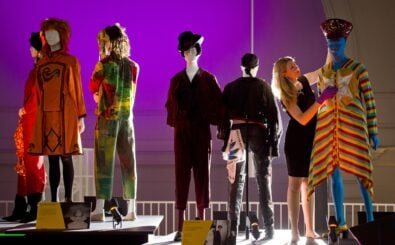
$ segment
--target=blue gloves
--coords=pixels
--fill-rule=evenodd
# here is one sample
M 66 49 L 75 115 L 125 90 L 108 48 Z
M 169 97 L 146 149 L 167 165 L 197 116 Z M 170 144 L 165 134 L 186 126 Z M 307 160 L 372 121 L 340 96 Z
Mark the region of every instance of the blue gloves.
M 373 149 L 376 150 L 378 148 L 379 144 L 379 139 L 377 135 L 374 135 L 370 137 L 371 144 Z
M 330 86 L 326 88 L 325 88 L 321 95 L 318 97 L 317 101 L 320 105 L 321 104 L 328 99 L 333 97 L 335 94 L 336 96 L 336 94 L 338 90 L 336 86 Z

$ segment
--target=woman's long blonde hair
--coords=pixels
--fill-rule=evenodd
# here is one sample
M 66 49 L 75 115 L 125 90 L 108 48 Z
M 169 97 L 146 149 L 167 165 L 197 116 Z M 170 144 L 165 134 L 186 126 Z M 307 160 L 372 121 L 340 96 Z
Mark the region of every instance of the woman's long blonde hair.
M 286 56 L 279 59 L 275 62 L 273 67 L 271 87 L 274 95 L 283 102 L 287 109 L 291 104 L 296 103 L 297 99 L 297 95 L 294 84 L 285 76 L 285 72 L 287 67 L 287 63 L 291 61 L 295 62 L 295 59 L 289 56 Z

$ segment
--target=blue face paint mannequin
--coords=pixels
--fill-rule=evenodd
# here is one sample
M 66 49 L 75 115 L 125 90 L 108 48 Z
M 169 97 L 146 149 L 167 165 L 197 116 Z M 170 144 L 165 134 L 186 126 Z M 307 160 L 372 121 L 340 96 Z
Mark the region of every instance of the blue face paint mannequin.
M 346 38 L 342 37 L 339 38 L 327 39 L 327 44 L 331 58 L 332 58 L 332 68 L 335 72 L 336 71 L 347 61 L 347 58 L 344 51 L 346 46 Z
M 313 193 L 314 187 L 331 175 L 332 185 L 332 194 L 335 205 L 336 217 L 338 225 L 337 234 L 348 230 L 345 218 L 343 206 L 344 202 L 344 188 L 341 174 L 341 170 L 345 171 L 356 176 L 365 206 L 367 221 L 373 221 L 373 210 L 372 205 L 373 187 L 371 153 L 370 146 L 376 150 L 379 144 L 375 101 L 367 71 L 364 65 L 347 57 L 345 51 L 348 36 L 351 32 L 353 26 L 350 22 L 340 19 L 328 19 L 321 24 L 321 28 L 326 38 L 331 61 L 329 64 L 323 66 L 320 71 L 318 85 L 319 91 L 323 91 L 327 86 L 336 86 L 338 91 L 335 97 L 327 100 L 319 110 L 317 116 L 317 125 L 311 158 L 308 183 L 308 196 Z M 321 159 L 323 155 L 333 156 Z

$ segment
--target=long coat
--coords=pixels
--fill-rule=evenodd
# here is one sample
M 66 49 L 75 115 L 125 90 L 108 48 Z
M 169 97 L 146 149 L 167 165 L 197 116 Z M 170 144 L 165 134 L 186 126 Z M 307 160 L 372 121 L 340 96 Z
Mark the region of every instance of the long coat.
M 43 155 L 82 154 L 82 146 L 78 122 L 80 118 L 86 116 L 86 111 L 83 94 L 80 71 L 80 65 L 77 58 L 61 51 L 43 57 L 37 64 L 36 77 L 36 83 L 38 91 L 38 103 L 36 119 L 31 141 L 28 149 L 29 153 Z

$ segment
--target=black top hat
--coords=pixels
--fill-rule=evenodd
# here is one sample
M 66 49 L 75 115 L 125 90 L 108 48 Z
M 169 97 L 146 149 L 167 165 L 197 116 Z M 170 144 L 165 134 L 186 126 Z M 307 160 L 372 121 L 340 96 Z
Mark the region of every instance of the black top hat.
M 192 33 L 191 31 L 187 31 L 183 32 L 179 35 L 178 40 L 179 41 L 178 48 L 179 51 L 182 52 L 189 50 L 191 47 L 197 43 L 201 45 L 204 39 L 201 35 Z
M 42 48 L 42 44 L 40 36 L 40 33 L 38 32 L 32 32 L 29 40 L 31 46 L 38 51 L 40 51 Z
M 330 39 L 343 37 L 347 38 L 351 32 L 353 28 L 353 24 L 347 21 L 346 20 L 333 18 L 334 19 L 329 19 L 325 21 L 321 24 L 321 29 L 327 39 Z

